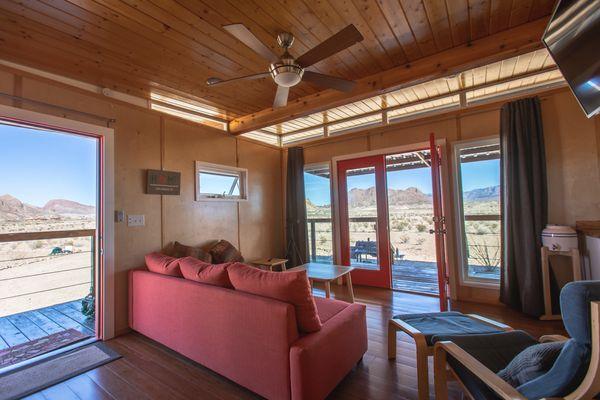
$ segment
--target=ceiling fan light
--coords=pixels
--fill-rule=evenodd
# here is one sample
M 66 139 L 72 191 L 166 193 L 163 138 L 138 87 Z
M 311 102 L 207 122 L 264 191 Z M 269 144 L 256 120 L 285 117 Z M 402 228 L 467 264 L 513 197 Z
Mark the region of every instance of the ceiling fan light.
M 300 67 L 296 65 L 290 64 L 273 64 L 270 71 L 274 80 L 277 85 L 285 87 L 291 87 L 297 85 L 301 81 L 303 74 L 304 70 Z

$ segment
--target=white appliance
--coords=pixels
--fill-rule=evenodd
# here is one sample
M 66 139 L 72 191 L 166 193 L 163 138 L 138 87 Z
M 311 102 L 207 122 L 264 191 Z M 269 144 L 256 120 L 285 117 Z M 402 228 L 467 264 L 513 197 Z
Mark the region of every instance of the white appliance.
M 552 251 L 568 251 L 578 248 L 578 240 L 576 231 L 572 228 L 568 226 L 554 225 L 549 225 L 542 231 L 542 242 L 545 247 Z

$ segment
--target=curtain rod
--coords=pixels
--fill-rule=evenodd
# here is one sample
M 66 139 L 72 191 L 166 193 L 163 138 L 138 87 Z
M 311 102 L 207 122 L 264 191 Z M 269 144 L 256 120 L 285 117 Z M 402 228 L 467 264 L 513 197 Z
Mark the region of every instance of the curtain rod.
M 0 97 L 8 98 L 14 100 L 21 101 L 52 108 L 68 112 L 73 113 L 92 118 L 99 120 L 104 121 L 108 124 L 116 122 L 116 119 L 102 116 L 85 112 L 72 109 L 65 107 L 47 103 L 41 101 L 29 99 L 22 97 L 0 92 Z

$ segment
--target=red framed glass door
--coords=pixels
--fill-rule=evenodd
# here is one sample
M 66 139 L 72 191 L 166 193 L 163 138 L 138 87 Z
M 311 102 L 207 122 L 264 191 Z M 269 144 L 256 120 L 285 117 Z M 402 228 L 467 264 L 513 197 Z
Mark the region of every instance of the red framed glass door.
M 352 280 L 357 284 L 387 288 L 391 288 L 390 249 L 388 223 L 385 155 L 372 156 L 340 161 L 337 164 L 339 199 L 340 223 L 341 264 L 357 268 L 352 273 Z
M 429 232 L 435 235 L 436 257 L 438 273 L 439 296 L 440 302 L 440 310 L 445 312 L 448 308 L 448 300 L 447 296 L 448 290 L 448 281 L 446 255 L 446 228 L 443 204 L 443 197 L 441 174 L 441 167 L 442 153 L 440 147 L 436 144 L 435 135 L 431 132 L 430 137 L 431 167 L 432 179 L 432 195 L 434 214 L 433 220 L 434 224 L 434 229 Z

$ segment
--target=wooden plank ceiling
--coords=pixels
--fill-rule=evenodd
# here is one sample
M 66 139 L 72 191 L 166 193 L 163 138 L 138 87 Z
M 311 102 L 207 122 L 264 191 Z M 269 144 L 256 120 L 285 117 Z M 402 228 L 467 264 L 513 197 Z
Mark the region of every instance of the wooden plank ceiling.
M 228 120 L 271 107 L 276 89 L 270 78 L 207 88 L 204 83 L 208 77 L 217 76 L 225 79 L 265 71 L 268 63 L 222 29 L 222 24 L 243 23 L 265 44 L 280 54 L 275 38 L 280 31 L 291 31 L 296 39 L 290 52 L 297 57 L 349 24 L 354 24 L 366 40 L 310 68 L 315 71 L 354 80 L 366 77 L 539 19 L 552 13 L 553 0 L 236 0 L 0 0 L 0 58 L 38 68 L 141 97 L 150 98 L 151 93 L 200 101 L 220 108 Z M 290 91 L 290 101 L 319 92 L 316 86 L 303 82 Z

